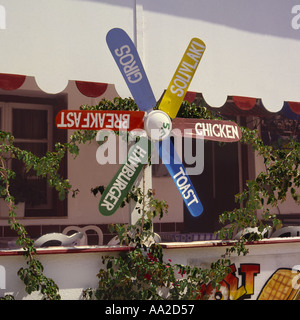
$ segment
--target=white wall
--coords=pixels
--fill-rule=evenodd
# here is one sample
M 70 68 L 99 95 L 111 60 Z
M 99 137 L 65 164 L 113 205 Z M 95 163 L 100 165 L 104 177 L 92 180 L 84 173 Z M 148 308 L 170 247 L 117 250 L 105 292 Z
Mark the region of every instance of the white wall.
M 97 287 L 98 279 L 96 276 L 102 266 L 102 255 L 114 255 L 119 254 L 103 250 L 99 252 L 75 253 L 60 254 L 59 251 L 64 248 L 59 248 L 57 252 L 59 254 L 48 254 L 46 249 L 46 254 L 38 255 L 37 259 L 40 260 L 44 267 L 44 275 L 53 279 L 60 289 L 59 292 L 63 300 L 78 300 L 82 294 L 82 290 L 92 287 Z M 30 295 L 27 294 L 24 289 L 24 284 L 17 275 L 18 270 L 22 267 L 26 268 L 26 263 L 23 255 L 2 256 L 0 255 L 0 265 L 4 267 L 6 274 L 6 286 L 5 290 L 0 287 L 0 296 L 7 294 L 12 294 L 18 300 L 25 299 L 41 300 L 41 295 L 36 292 Z
M 299 269 L 300 254 L 299 249 L 299 238 L 281 239 L 275 238 L 257 242 L 248 246 L 249 252 L 246 256 L 232 255 L 230 259 L 233 267 L 233 272 L 221 284 L 220 292 L 223 298 L 238 299 L 257 299 L 262 289 L 266 287 L 269 279 L 276 273 L 280 273 L 283 268 L 288 275 L 288 280 L 281 283 L 282 291 L 277 290 L 272 292 L 273 288 L 268 289 L 274 294 L 279 294 L 283 292 L 291 293 L 293 285 L 299 293 L 299 274 L 293 268 Z M 102 265 L 102 255 L 119 255 L 117 247 L 115 252 L 107 251 L 107 247 L 91 248 L 83 248 L 82 252 L 77 252 L 80 247 L 74 248 L 63 248 L 38 249 L 38 258 L 44 266 L 44 274 L 54 280 L 59 288 L 59 292 L 63 300 L 76 300 L 80 299 L 82 291 L 90 287 L 97 288 L 97 275 Z M 169 264 L 169 258 L 172 264 L 181 264 L 206 268 L 210 268 L 210 264 L 220 259 L 228 244 L 223 244 L 219 241 L 209 242 L 203 242 L 162 244 L 164 261 Z M 0 296 L 7 294 L 13 294 L 16 299 L 41 299 L 41 296 L 35 293 L 28 295 L 24 292 L 24 285 L 17 275 L 17 271 L 26 264 L 23 255 L 9 254 L 0 252 L 0 263 L 2 267 L 0 271 Z M 210 290 L 210 299 L 215 299 L 215 290 Z M 246 266 L 249 271 L 245 272 Z
M 206 44 L 207 48 L 198 70 L 190 87 L 191 91 L 202 92 L 208 104 L 214 106 L 222 106 L 228 95 L 237 95 L 261 98 L 268 109 L 276 111 L 282 108 L 284 101 L 300 101 L 299 87 L 300 83 L 298 75 L 300 71 L 298 60 L 300 50 L 299 33 L 299 5 L 296 0 L 246 0 L 242 1 L 232 0 L 225 1 L 219 0 L 151 0 L 109 0 L 90 1 L 78 0 L 29 0 L 25 3 L 18 0 L 2 0 L 1 4 L 6 10 L 6 28 L 1 30 L 0 37 L 2 48 L 0 55 L 0 70 L 4 73 L 26 74 L 36 77 L 39 86 L 48 93 L 61 92 L 65 87 L 69 79 L 115 83 L 119 93 L 123 98 L 130 94 L 108 50 L 105 39 L 107 32 L 114 27 L 123 28 L 136 41 L 157 100 L 168 84 L 191 38 L 199 36 Z

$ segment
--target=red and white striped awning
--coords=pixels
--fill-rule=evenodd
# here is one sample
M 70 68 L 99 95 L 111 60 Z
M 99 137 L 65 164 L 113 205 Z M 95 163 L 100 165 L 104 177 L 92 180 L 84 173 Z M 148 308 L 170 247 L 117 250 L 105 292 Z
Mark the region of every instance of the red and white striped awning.
M 278 113 L 283 114 L 286 118 L 300 121 L 300 102 L 296 102 L 286 101 L 283 104 L 281 109 L 276 112 L 271 112 L 263 105 L 263 101 L 259 98 L 246 97 L 240 96 L 229 96 L 224 104 L 221 109 L 210 106 L 211 109 L 222 112 L 222 114 L 231 115 L 236 115 L 247 116 L 251 115 L 259 117 L 268 117 Z M 202 95 L 202 94 L 194 92 L 188 92 L 184 99 L 191 103 L 199 101 L 199 99 L 205 100 Z
M 261 99 L 248 97 L 236 96 L 230 96 L 220 110 L 223 114 L 232 115 L 253 115 L 261 117 L 275 114 L 269 111 L 265 108 Z M 108 83 L 102 83 L 82 81 L 75 81 L 77 87 L 81 94 L 91 98 L 98 98 L 104 96 L 108 87 Z M 0 89 L 9 91 L 21 89 L 26 79 L 25 75 L 4 74 L 0 72 Z M 288 119 L 300 120 L 300 102 L 292 102 L 286 101 L 277 113 L 283 113 Z M 201 93 L 199 93 L 188 91 L 184 99 L 190 103 L 199 101 L 199 99 L 204 99 Z M 220 108 L 214 108 L 217 110 Z
M 108 85 L 107 83 L 101 83 L 81 81 L 75 81 L 76 85 L 76 86 L 80 92 L 84 95 L 88 97 L 94 98 L 102 96 L 106 92 Z M 26 75 L 22 75 L 6 74 L 0 73 L 0 89 L 12 91 L 10 90 L 16 90 L 22 87 L 26 79 Z

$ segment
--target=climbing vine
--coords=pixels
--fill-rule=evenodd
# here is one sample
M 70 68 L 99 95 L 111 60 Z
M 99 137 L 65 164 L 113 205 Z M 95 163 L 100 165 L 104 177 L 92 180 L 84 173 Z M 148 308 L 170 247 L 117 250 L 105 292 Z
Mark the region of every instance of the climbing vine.
M 153 231 L 153 219 L 158 215 L 161 219 L 167 212 L 168 207 L 165 201 L 160 201 L 156 199 L 153 190 L 147 190 L 145 194 L 140 188 L 134 188 L 130 193 L 126 201 L 131 198 L 137 201 L 137 210 L 140 215 L 140 217 L 135 225 L 127 225 L 117 224 L 109 229 L 113 232 L 117 232 L 121 244 L 124 244 L 132 248 L 128 252 L 122 253 L 116 257 L 110 256 L 106 256 L 102 257 L 102 262 L 106 268 L 101 268 L 97 276 L 99 280 L 97 289 L 89 288 L 83 291 L 83 299 L 92 299 L 109 300 L 113 299 L 144 300 L 160 300 L 164 299 L 173 300 L 183 299 L 187 300 L 204 299 L 207 297 L 201 284 L 211 282 L 212 287 L 216 287 L 221 280 L 229 273 L 231 272 L 229 259 L 223 258 L 212 264 L 209 269 L 205 269 L 187 266 L 180 264 L 173 264 L 171 260 L 164 261 L 162 248 L 159 244 L 155 242 L 155 235 Z M 145 205 L 142 204 L 146 201 Z
M 271 146 L 266 146 L 259 137 L 257 131 L 252 131 L 246 128 L 242 128 L 242 142 L 249 145 L 263 158 L 265 166 L 265 171 L 260 172 L 255 179 L 247 182 L 245 190 L 235 196 L 236 202 L 240 204 L 239 208 L 225 212 L 220 217 L 220 222 L 224 224 L 229 223 L 231 227 L 223 228 L 219 231 L 220 239 L 230 239 L 234 232 L 250 227 L 257 227 L 259 232 L 257 233 L 248 234 L 246 239 L 245 235 L 231 248 L 227 251 L 246 254 L 248 251 L 244 245 L 246 241 L 257 240 L 262 238 L 262 232 L 271 228 L 278 228 L 281 224 L 280 220 L 276 218 L 276 215 L 271 213 L 271 208 L 277 207 L 278 204 L 284 202 L 289 194 L 300 205 L 300 198 L 299 191 L 300 183 L 300 173 L 299 169 L 300 159 L 300 144 L 296 141 L 291 139 L 286 143 L 284 148 L 275 148 Z M 261 210 L 261 218 L 257 218 L 257 210 Z
M 15 231 L 17 235 L 17 245 L 21 247 L 24 251 L 24 255 L 27 264 L 27 268 L 22 268 L 18 271 L 18 275 L 25 285 L 25 291 L 29 294 L 35 291 L 40 291 L 44 299 L 54 300 L 55 299 L 60 299 L 57 286 L 54 281 L 43 274 L 44 268 L 40 261 L 36 257 L 36 250 L 34 246 L 34 241 L 29 237 L 25 228 L 18 220 L 16 216 L 16 201 L 21 196 L 17 192 L 13 194 L 11 190 L 13 182 L 16 177 L 16 173 L 10 168 L 10 162 L 13 160 L 21 161 L 24 165 L 24 171 L 28 172 L 32 169 L 38 177 L 47 178 L 50 185 L 56 189 L 59 194 L 59 198 L 63 200 L 71 187 L 68 180 L 64 180 L 59 176 L 58 171 L 61 159 L 65 156 L 65 148 L 61 145 L 57 143 L 55 152 L 48 152 L 45 156 L 40 158 L 26 150 L 22 150 L 14 145 L 14 138 L 10 133 L 6 132 L 0 131 L 0 195 L 4 200 L 8 207 L 9 211 L 9 216 L 8 221 L 11 229 Z M 11 295 L 5 298 L 12 298 Z

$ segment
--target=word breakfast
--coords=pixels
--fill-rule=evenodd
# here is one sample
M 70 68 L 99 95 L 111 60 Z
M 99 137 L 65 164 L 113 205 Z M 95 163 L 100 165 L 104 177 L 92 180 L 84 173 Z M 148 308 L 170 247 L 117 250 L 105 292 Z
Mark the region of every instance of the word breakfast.
M 127 111 L 121 111 L 87 110 L 62 110 L 57 114 L 56 119 L 56 126 L 61 129 L 89 130 L 99 130 L 103 129 L 120 130 L 131 130 L 135 128 L 143 128 L 143 122 L 144 112 L 138 111 L 133 112 Z

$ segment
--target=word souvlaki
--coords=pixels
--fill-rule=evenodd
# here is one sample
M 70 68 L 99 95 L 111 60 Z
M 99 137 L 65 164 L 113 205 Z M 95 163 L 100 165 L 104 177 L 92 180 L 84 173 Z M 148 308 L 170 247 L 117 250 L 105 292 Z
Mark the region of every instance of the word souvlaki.
M 195 40 L 190 43 L 184 58 L 177 70 L 174 76 L 170 85 L 170 90 L 173 94 L 177 94 L 178 97 L 182 97 L 185 93 L 193 77 L 195 71 L 199 63 L 203 53 L 205 49 L 204 45 Z

